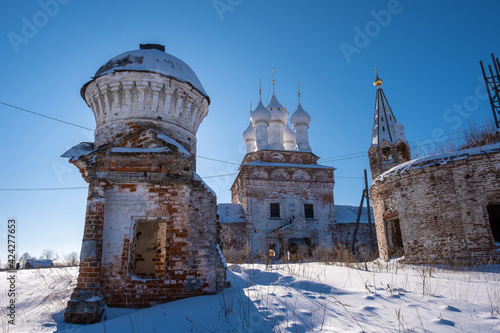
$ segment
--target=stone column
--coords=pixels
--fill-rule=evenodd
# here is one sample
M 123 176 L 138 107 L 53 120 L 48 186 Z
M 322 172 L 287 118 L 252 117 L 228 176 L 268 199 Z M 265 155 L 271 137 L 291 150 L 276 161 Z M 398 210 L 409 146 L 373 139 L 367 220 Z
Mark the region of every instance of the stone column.
M 104 187 L 98 180 L 94 180 L 89 185 L 89 191 L 83 239 L 80 257 L 80 261 L 79 274 L 76 287 L 67 306 L 64 316 L 65 321 L 77 324 L 86 324 L 99 322 L 104 314 L 104 301 L 102 297 L 100 286 L 101 273 L 102 241 L 104 217 Z

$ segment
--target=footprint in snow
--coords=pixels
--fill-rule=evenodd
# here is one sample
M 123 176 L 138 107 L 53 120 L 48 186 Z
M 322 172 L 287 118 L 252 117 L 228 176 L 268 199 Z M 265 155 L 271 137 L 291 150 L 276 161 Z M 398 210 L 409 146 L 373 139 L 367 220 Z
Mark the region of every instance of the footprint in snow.
M 455 323 L 452 321 L 444 319 L 441 318 L 441 319 L 436 320 L 437 325 L 438 324 L 450 326 L 455 326 Z
M 365 306 L 360 309 L 364 311 L 368 311 L 372 312 L 376 310 L 378 308 L 371 306 Z
M 440 308 L 443 310 L 446 310 L 454 312 L 462 312 L 461 310 L 455 307 L 447 305 L 444 306 Z

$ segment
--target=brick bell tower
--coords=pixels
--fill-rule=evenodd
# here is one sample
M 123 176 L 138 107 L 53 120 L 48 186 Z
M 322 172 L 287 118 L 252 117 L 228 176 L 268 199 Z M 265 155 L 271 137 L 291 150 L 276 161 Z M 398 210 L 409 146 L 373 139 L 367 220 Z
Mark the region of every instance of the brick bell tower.
M 77 284 L 65 311 L 65 321 L 82 324 L 99 322 L 103 316 L 105 305 L 112 307 L 141 308 L 193 296 L 212 294 L 226 286 L 224 265 L 219 254 L 216 218 L 216 196 L 195 172 L 196 133 L 201 122 L 207 114 L 210 100 L 197 76 L 185 62 L 165 52 L 164 45 L 144 44 L 139 49 L 123 53 L 110 60 L 98 70 L 92 80 L 82 86 L 81 95 L 92 110 L 96 120 L 95 143 L 82 142 L 62 155 L 78 168 L 89 185 L 85 223 Z
M 371 172 L 373 180 L 386 171 L 399 164 L 411 160 L 410 148 L 406 140 L 404 128 L 402 124 L 396 119 L 389 104 L 382 88 L 383 81 L 378 76 L 377 70 L 376 73 L 376 78 L 373 84 L 377 88 L 371 146 L 368 152 Z

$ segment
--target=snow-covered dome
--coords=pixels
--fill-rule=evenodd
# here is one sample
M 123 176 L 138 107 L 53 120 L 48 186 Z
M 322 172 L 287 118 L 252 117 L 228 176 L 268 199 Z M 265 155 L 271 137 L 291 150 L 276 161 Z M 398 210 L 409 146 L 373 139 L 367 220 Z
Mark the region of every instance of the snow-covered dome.
M 192 69 L 184 62 L 176 57 L 164 52 L 164 46 L 156 44 L 141 44 L 139 50 L 125 52 L 111 59 L 96 72 L 94 78 L 117 71 L 141 71 L 157 73 L 170 77 L 179 81 L 188 83 L 205 97 L 209 97 L 208 96 L 198 78 Z
M 249 124 L 249 125 L 242 135 L 243 139 L 245 142 L 250 141 L 255 141 L 256 139 L 256 131 L 251 121 Z
M 299 104 L 296 110 L 292 115 L 290 118 L 290 122 L 292 125 L 294 127 L 298 125 L 304 124 L 308 126 L 309 126 L 311 120 L 311 116 L 303 109 L 300 103 Z
M 283 141 L 286 142 L 295 142 L 295 133 L 290 127 L 288 124 L 288 122 L 286 122 L 285 125 L 283 132 Z
M 268 123 L 271 121 L 272 117 L 270 112 L 262 103 L 262 101 L 259 101 L 259 103 L 256 109 L 252 112 L 251 119 L 252 123 L 255 124 L 262 122 Z
M 283 124 L 287 122 L 287 116 L 288 116 L 284 109 L 283 105 L 278 101 L 274 93 L 273 93 L 272 97 L 268 105 L 267 104 L 267 108 L 271 113 L 271 121 L 279 121 L 283 123 Z

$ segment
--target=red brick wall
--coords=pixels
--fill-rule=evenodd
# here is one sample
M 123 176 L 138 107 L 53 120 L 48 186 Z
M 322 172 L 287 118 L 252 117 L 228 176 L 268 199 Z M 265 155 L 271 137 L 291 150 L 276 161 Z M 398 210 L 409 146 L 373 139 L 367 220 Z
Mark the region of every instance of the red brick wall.
M 374 182 L 371 188 L 380 257 L 384 259 L 390 258 L 394 254 L 387 238 L 386 219 L 399 218 L 405 257 L 410 260 L 421 261 L 425 259 L 438 260 L 443 259 L 476 257 L 482 255 L 490 255 L 495 247 L 491 231 L 487 209 L 488 204 L 500 202 L 500 152 L 496 153 L 470 156 L 466 159 L 449 162 L 443 165 L 435 165 L 409 170 L 387 177 L 383 180 Z

